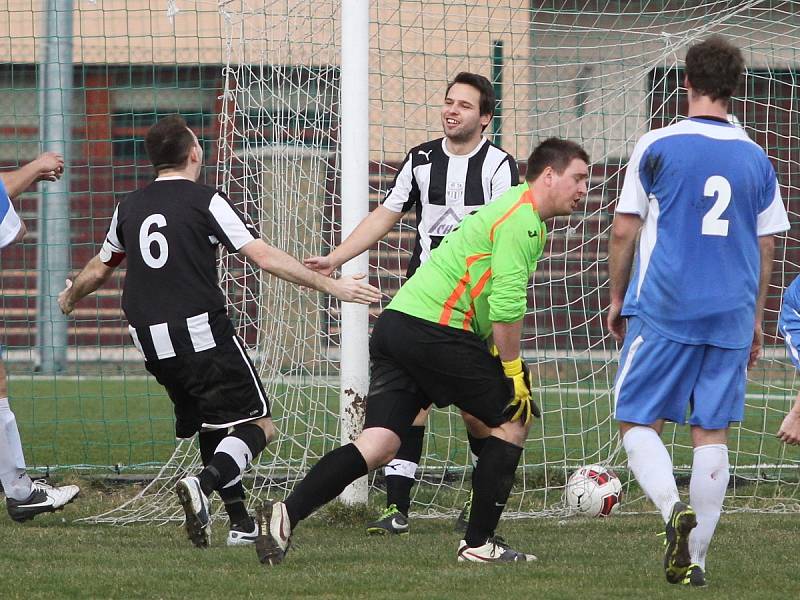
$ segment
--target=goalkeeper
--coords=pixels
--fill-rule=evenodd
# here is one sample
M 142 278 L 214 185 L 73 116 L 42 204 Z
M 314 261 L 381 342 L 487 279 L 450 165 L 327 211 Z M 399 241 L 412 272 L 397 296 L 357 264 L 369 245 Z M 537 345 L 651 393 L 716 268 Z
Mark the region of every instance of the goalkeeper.
M 418 412 L 435 401 L 438 406 L 455 405 L 479 419 L 492 430 L 477 465 L 473 481 L 473 504 L 466 533 L 457 550 L 458 561 L 491 562 L 536 560 L 533 555 L 514 550 L 493 534 L 511 489 L 532 417 L 539 415 L 530 393 L 527 371 L 520 358 L 520 341 L 527 297 L 527 285 L 545 245 L 547 220 L 559 215 L 570 215 L 587 193 L 588 155 L 578 144 L 552 137 L 538 146 L 528 160 L 526 183 L 515 187 L 463 220 L 459 228 L 447 235 L 425 264 L 406 282 L 376 322 L 370 342 L 371 376 L 364 430 L 355 442 L 329 452 L 314 466 L 284 502 L 278 502 L 259 511 L 259 535 L 255 544 L 261 563 L 277 565 L 285 556 L 293 529 L 313 511 L 338 496 L 349 483 L 391 460 Z M 491 355 L 484 340 L 492 335 L 500 359 Z

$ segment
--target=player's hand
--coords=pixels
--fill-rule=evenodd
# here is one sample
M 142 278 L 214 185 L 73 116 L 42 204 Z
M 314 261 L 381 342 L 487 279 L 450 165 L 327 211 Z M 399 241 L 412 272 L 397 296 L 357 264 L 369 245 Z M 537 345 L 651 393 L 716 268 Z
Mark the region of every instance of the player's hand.
M 56 181 L 62 177 L 64 170 L 64 159 L 61 154 L 54 152 L 45 152 L 35 159 L 39 172 L 36 181 Z
M 622 304 L 618 303 L 612 302 L 609 308 L 607 319 L 607 326 L 610 332 L 616 341 L 621 343 L 624 339 L 626 331 L 626 319 L 621 314 Z
M 783 420 L 781 425 L 777 433 L 777 437 L 786 444 L 795 445 L 800 445 L 800 412 L 792 408 Z
M 357 275 L 343 277 L 335 281 L 336 285 L 332 294 L 341 300 L 347 302 L 352 302 L 362 304 L 369 304 L 373 302 L 378 302 L 382 297 L 379 289 L 374 287 L 364 280 L 366 275 L 362 273 Z
M 72 280 L 66 278 L 66 287 L 58 294 L 58 303 L 61 310 L 64 315 L 69 315 L 74 309 L 74 304 L 71 299 Z
M 309 269 L 319 273 L 323 275 L 328 276 L 334 271 L 336 267 L 332 262 L 328 256 L 314 256 L 303 260 L 303 264 Z
M 521 421 L 526 428 L 530 423 L 533 416 L 539 418 L 541 415 L 539 408 L 533 400 L 531 393 L 531 385 L 527 367 L 519 357 L 511 361 L 502 361 L 503 371 L 513 384 L 514 394 L 513 398 L 506 407 L 506 412 L 510 414 L 510 421 Z
M 760 324 L 756 324 L 754 331 L 753 340 L 751 346 L 748 364 L 749 369 L 753 368 L 756 364 L 761 354 L 763 343 L 763 331 Z

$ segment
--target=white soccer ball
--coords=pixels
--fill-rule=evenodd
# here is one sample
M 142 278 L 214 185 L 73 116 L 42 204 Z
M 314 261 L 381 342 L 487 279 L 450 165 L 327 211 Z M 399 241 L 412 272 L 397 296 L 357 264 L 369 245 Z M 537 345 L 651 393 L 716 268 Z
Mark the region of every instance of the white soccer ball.
M 599 465 L 587 465 L 576 470 L 570 477 L 566 485 L 565 498 L 567 506 L 575 513 L 589 517 L 604 517 L 609 516 L 618 510 L 622 499 L 622 485 L 617 475 L 611 470 Z

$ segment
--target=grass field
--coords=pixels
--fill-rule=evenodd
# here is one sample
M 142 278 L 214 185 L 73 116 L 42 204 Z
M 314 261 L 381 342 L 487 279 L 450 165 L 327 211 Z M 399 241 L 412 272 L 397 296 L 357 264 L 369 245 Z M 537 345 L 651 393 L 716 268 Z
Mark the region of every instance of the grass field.
M 216 522 L 210 550 L 193 549 L 179 525 L 114 527 L 70 523 L 75 518 L 96 513 L 118 503 L 133 490 L 101 487 L 85 483 L 82 497 L 59 514 L 43 515 L 22 526 L 0 516 L 0 579 L 3 598 L 279 598 L 483 598 L 591 599 L 608 598 L 674 598 L 698 594 L 707 599 L 792 598 L 800 591 L 797 574 L 800 551 L 800 515 L 768 515 L 736 514 L 723 516 L 707 565 L 710 587 L 697 590 L 666 584 L 660 567 L 661 551 L 657 515 L 623 516 L 603 520 L 555 519 L 501 521 L 499 532 L 518 547 L 538 554 L 539 562 L 525 565 L 488 565 L 458 564 L 455 559 L 457 539 L 448 520 L 415 520 L 409 538 L 373 539 L 363 534 L 363 514 L 345 515 L 332 524 L 323 516 L 303 523 L 295 534 L 295 546 L 281 566 L 267 569 L 259 565 L 252 548 L 225 548 L 226 525 Z
M 151 378 L 149 377 L 80 379 L 17 378 L 10 382 L 12 405 L 18 420 L 28 463 L 37 469 L 55 465 L 95 467 L 102 471 L 118 465 L 121 469 L 150 471 L 167 460 L 175 447 L 172 408 L 164 390 Z M 526 448 L 526 463 L 581 463 L 592 457 L 607 458 L 609 441 L 617 427 L 610 418 L 612 407 L 608 389 L 572 386 L 546 387 L 537 397 L 545 416 L 533 425 Z M 274 416 L 279 430 L 296 442 L 272 449 L 283 460 L 291 462 L 298 451 L 308 448 L 312 454 L 320 455 L 331 448 L 338 436 L 338 391 L 324 387 L 289 388 L 277 385 L 272 391 Z M 732 429 L 730 447 L 741 454 L 741 463 L 785 462 L 787 450 L 772 436 L 793 399 L 791 394 L 766 394 L 763 389 L 752 386 L 748 394 L 748 405 L 743 426 Z M 463 425 L 454 410 L 434 411 L 429 424 L 430 435 L 425 453 L 438 461 L 464 465 L 468 463 Z M 675 453 L 675 464 L 689 464 L 691 459 L 686 428 L 680 428 L 673 440 L 686 448 Z M 789 450 L 789 461 L 798 459 Z

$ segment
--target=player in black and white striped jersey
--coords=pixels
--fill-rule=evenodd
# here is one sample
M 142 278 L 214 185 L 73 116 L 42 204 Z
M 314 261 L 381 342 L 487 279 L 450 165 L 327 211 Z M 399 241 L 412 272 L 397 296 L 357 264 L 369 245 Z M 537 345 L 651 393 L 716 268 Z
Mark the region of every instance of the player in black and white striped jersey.
M 145 358 L 145 367 L 167 390 L 174 405 L 177 438 L 190 438 L 197 432 L 204 469 L 196 476 L 186 477 L 177 483 L 176 491 L 186 514 L 186 528 L 192 542 L 200 548 L 209 544 L 210 522 L 207 497 L 216 490 L 222 498 L 231 521 L 228 545 L 254 542 L 257 533 L 254 521 L 246 511 L 241 476 L 248 463 L 262 451 L 274 433 L 268 398 L 227 314 L 224 295 L 218 284 L 217 253 L 220 244 L 254 261 L 262 269 L 282 279 L 332 294 L 341 300 L 367 304 L 380 298 L 380 291 L 363 281 L 364 275 L 331 279 L 309 270 L 292 257 L 262 241 L 250 219 L 234 208 L 222 191 L 196 183 L 202 167 L 202 148 L 182 118 L 174 116 L 161 119 L 148 132 L 144 144 L 158 176 L 154 182 L 128 195 L 116 208 L 102 249 L 58 296 L 62 312 L 70 314 L 79 300 L 99 288 L 126 257 L 127 267 L 122 302 L 132 339 Z
M 382 204 L 372 211 L 340 245 L 325 257 L 313 257 L 304 261 L 307 266 L 327 275 L 351 258 L 368 249 L 391 230 L 410 209 L 416 209 L 417 235 L 406 277 L 411 277 L 419 265 L 427 259 L 445 235 L 454 229 L 466 215 L 497 198 L 512 186 L 520 183 L 516 159 L 483 136 L 483 132 L 491 120 L 495 106 L 495 94 L 491 83 L 483 76 L 462 71 L 447 87 L 441 113 L 441 122 L 445 135 L 412 148 L 407 154 Z M 387 507 L 379 519 L 367 527 L 368 533 L 407 533 L 411 490 L 422 451 L 428 409 L 419 414 L 396 456 L 386 467 Z M 474 463 L 489 433 L 483 424 L 463 412 Z M 465 528 L 469 509 L 469 501 L 456 522 L 458 528 Z

